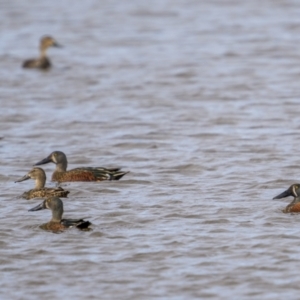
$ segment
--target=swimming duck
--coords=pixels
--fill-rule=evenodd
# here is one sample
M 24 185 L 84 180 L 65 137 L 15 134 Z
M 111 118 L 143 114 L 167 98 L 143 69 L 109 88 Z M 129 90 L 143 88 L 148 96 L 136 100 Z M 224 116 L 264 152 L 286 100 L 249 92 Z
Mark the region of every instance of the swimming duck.
M 40 54 L 39 58 L 35 59 L 31 59 L 24 61 L 23 66 L 23 68 L 34 68 L 43 69 L 45 70 L 51 67 L 51 63 L 49 59 L 46 55 L 46 50 L 50 47 L 61 47 L 52 37 L 48 36 L 45 36 L 41 38 L 40 45 Z
M 286 207 L 283 211 L 284 213 L 295 212 L 300 212 L 300 184 L 292 184 L 287 190 L 272 199 L 279 199 L 284 198 L 289 196 L 293 196 L 294 198 L 294 200 L 289 204 Z
M 124 172 L 120 171 L 120 168 L 109 169 L 101 167 L 83 167 L 77 168 L 67 171 L 67 164 L 68 164 L 66 156 L 63 152 L 59 151 L 53 151 L 49 156 L 34 165 L 40 165 L 52 162 L 56 164 L 56 168 L 52 176 L 52 181 L 61 182 L 84 181 L 93 181 L 114 180 L 118 180 L 129 172 Z
M 52 196 L 61 197 L 66 197 L 69 193 L 69 191 L 65 190 L 60 187 L 56 188 L 49 188 L 45 187 L 46 177 L 44 170 L 38 167 L 35 167 L 27 174 L 15 182 L 21 182 L 30 179 L 34 179 L 35 181 L 35 188 L 23 193 L 22 197 L 28 200 L 34 198 L 39 197 L 43 198 Z
M 62 219 L 63 211 L 63 203 L 61 199 L 57 197 L 50 197 L 46 199 L 45 199 L 42 203 L 28 210 L 31 211 L 36 211 L 44 209 L 50 209 L 52 212 L 52 218 L 49 222 L 44 224 L 39 227 L 42 228 L 42 229 L 55 232 L 59 232 L 63 231 L 68 228 L 74 227 L 74 226 L 81 230 L 90 230 L 89 225 L 90 227 L 91 223 L 82 219 Z

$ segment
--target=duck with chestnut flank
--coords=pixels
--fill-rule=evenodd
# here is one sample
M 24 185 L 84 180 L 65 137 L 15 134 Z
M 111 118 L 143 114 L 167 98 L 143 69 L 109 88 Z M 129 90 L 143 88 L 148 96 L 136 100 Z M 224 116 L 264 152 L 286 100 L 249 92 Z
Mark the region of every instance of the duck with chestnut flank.
M 295 212 L 300 212 L 300 184 L 292 184 L 287 190 L 272 199 L 279 199 L 284 198 L 289 196 L 293 196 L 294 198 L 292 202 L 286 206 L 286 207 L 283 211 L 284 213 Z
M 89 225 L 90 227 L 91 223 L 82 219 L 63 219 L 62 216 L 64 211 L 63 210 L 63 203 L 61 199 L 57 197 L 50 197 L 46 199 L 42 202 L 42 203 L 36 206 L 31 209 L 28 210 L 31 211 L 36 211 L 44 209 L 50 209 L 52 212 L 52 217 L 50 221 L 49 222 L 42 225 L 39 227 L 41 228 L 48 231 L 56 232 L 60 232 L 72 227 L 75 227 L 81 230 L 85 230 L 86 231 L 90 230 Z
M 46 52 L 49 47 L 61 47 L 52 37 L 48 36 L 45 36 L 41 38 L 40 45 L 40 56 L 36 59 L 31 59 L 24 61 L 23 65 L 23 68 L 34 68 L 46 70 L 50 68 L 51 67 L 51 63 L 49 59 L 46 55 Z
M 44 170 L 38 167 L 35 167 L 29 172 L 24 176 L 15 182 L 21 182 L 30 179 L 34 179 L 35 181 L 35 188 L 30 190 L 23 193 L 21 197 L 26 199 L 28 200 L 30 199 L 39 197 L 44 198 L 52 196 L 61 197 L 66 197 L 69 193 L 69 191 L 65 190 L 64 189 L 60 187 L 54 188 L 49 188 L 45 187 L 46 177 Z
M 93 181 L 114 180 L 118 180 L 124 176 L 127 172 L 120 171 L 120 168 L 114 168 L 110 169 L 101 167 L 81 167 L 73 169 L 67 171 L 67 166 L 68 164 L 66 155 L 60 151 L 53 151 L 49 156 L 34 165 L 40 165 L 45 164 L 51 162 L 56 164 L 56 168 L 52 176 L 52 181 L 55 181 L 59 183 L 63 182 L 84 181 Z

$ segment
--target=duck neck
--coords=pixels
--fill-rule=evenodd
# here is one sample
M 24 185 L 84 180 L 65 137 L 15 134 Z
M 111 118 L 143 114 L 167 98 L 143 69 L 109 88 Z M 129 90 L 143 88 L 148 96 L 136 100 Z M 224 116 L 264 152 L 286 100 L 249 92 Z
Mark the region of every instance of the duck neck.
M 67 168 L 67 161 L 64 161 L 56 164 L 56 167 L 55 171 L 58 172 L 66 172 Z
M 300 202 L 300 197 L 298 196 L 299 197 L 295 197 L 294 199 L 291 203 L 291 204 L 295 204 Z
M 45 58 L 46 56 L 46 51 L 48 49 L 42 46 L 40 48 L 40 58 Z
M 52 213 L 52 217 L 51 222 L 60 222 L 62 218 L 63 212 L 62 210 L 53 210 Z
M 40 189 L 44 188 L 46 180 L 45 176 L 37 178 L 35 180 L 35 189 Z

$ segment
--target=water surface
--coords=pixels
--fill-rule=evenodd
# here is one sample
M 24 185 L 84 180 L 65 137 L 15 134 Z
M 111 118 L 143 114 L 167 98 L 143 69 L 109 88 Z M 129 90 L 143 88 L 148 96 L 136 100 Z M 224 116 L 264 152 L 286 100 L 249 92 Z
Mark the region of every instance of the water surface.
M 0 86 L 0 151 L 1 221 L 0 243 L 1 299 L 165 299 L 298 299 L 299 242 L 299 215 L 280 212 L 291 199 L 274 201 L 273 197 L 298 180 L 299 172 L 298 150 L 300 141 L 299 130 L 300 30 L 298 1 L 169 1 L 101 1 L 91 0 L 82 2 L 23 1 L 18 0 L 1 2 Z M 42 199 L 27 201 L 17 197 L 33 186 L 33 182 L 13 183 L 31 169 L 34 164 L 55 150 L 63 151 L 68 155 L 69 167 L 92 166 L 120 167 L 131 172 L 120 181 L 93 183 L 67 183 L 62 186 L 71 191 L 69 199 L 64 200 L 66 218 L 86 217 L 94 224 L 91 233 L 72 229 L 62 234 L 43 232 L 38 226 L 50 219 L 50 211 L 27 212 Z M 65 48 L 48 50 L 54 67 L 48 72 L 21 69 L 22 61 L 37 55 L 38 39 L 45 34 L 52 34 Z M 48 177 L 47 186 L 55 186 L 50 180 L 55 165 L 44 165 Z

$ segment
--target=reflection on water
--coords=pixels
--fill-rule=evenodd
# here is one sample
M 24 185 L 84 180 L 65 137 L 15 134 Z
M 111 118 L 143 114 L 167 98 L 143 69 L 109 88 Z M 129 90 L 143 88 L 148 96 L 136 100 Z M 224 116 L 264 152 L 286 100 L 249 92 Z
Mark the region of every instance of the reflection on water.
M 2 168 L 0 173 L 2 225 L 0 236 L 2 282 L 0 291 L 3 299 L 49 299 L 58 297 L 100 299 L 183 299 L 190 298 L 217 299 L 237 297 L 243 299 L 296 299 L 298 266 L 299 216 L 280 212 L 291 199 L 271 200 L 275 196 L 298 180 L 299 104 L 300 53 L 297 44 L 300 4 L 296 1 L 283 2 L 189 1 L 154 1 L 150 3 L 135 1 L 89 1 L 83 3 L 63 2 L 16 1 L 2 4 L 2 38 L 0 42 L 1 71 L 0 156 Z M 42 199 L 26 201 L 18 197 L 32 186 L 13 183 L 31 169 L 33 164 L 55 150 L 63 151 L 68 155 L 69 168 L 84 166 L 120 167 L 131 172 L 120 180 L 95 183 L 64 183 L 63 188 L 70 190 L 69 198 L 64 200 L 65 217 L 86 217 L 93 223 L 93 230 L 89 232 L 70 230 L 60 235 L 43 232 L 38 226 L 50 220 L 49 210 L 36 214 L 26 211 Z M 48 51 L 54 67 L 48 72 L 21 69 L 22 61 L 37 52 L 39 37 L 49 33 L 66 46 L 60 51 Z M 54 169 L 54 164 L 44 165 L 48 180 Z M 56 186 L 48 181 L 46 186 Z

